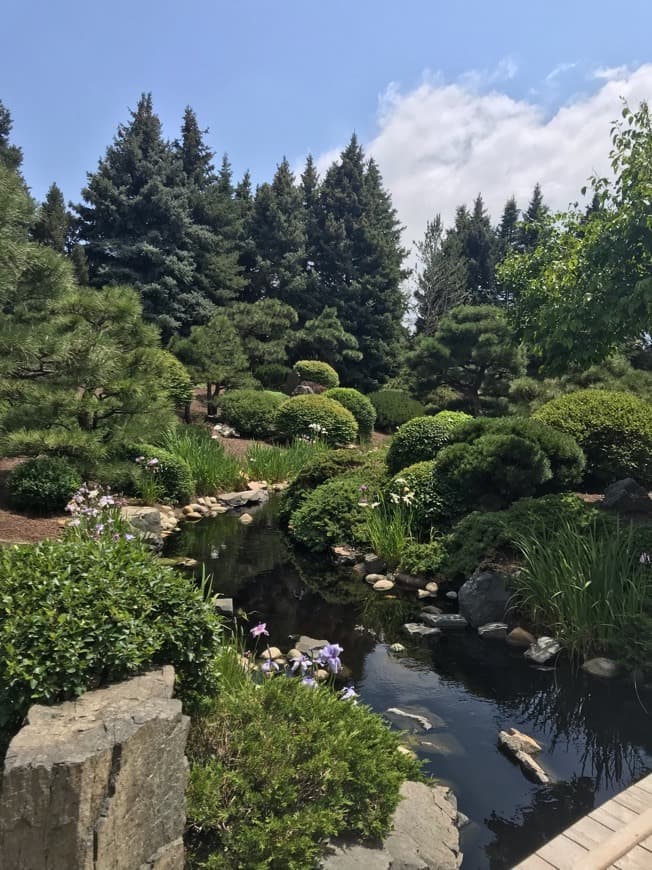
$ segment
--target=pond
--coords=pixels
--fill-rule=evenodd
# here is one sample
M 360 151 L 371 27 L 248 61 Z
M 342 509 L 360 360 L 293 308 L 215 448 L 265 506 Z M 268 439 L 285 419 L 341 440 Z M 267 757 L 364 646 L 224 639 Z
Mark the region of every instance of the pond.
M 273 501 L 256 513 L 247 527 L 232 515 L 187 525 L 169 540 L 168 553 L 195 557 L 213 576 L 213 589 L 231 598 L 255 622 L 266 621 L 272 644 L 288 650 L 291 635 L 304 634 L 342 644 L 343 658 L 362 701 L 410 734 L 410 745 L 425 762 L 427 772 L 453 787 L 460 810 L 471 820 L 461 831 L 464 870 L 506 870 L 603 801 L 652 769 L 652 695 L 622 682 L 600 681 L 564 666 L 536 668 L 526 663 L 521 652 L 499 642 L 483 641 L 470 631 L 452 633 L 432 641 L 410 641 L 399 630 L 413 605 L 406 599 L 382 600 L 360 581 L 355 582 L 329 566 L 326 556 L 318 561 L 292 548 L 278 526 Z M 539 759 L 553 781 L 549 787 L 532 784 L 496 746 L 497 731 L 512 726 L 538 739 L 545 748 Z M 385 712 L 391 707 L 427 717 L 434 727 L 426 733 L 416 721 Z M 388 643 L 401 641 L 408 650 L 399 656 L 389 651 Z

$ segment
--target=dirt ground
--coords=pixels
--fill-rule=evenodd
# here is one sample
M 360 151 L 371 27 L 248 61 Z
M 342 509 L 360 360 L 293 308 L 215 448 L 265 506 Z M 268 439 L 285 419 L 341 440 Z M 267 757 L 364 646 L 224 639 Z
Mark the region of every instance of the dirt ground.
M 65 514 L 47 517 L 28 516 L 17 513 L 10 508 L 7 502 L 7 479 L 11 470 L 22 460 L 18 459 L 0 459 L 0 543 L 31 543 L 47 538 L 55 538 L 61 533 L 61 520 L 65 518 Z

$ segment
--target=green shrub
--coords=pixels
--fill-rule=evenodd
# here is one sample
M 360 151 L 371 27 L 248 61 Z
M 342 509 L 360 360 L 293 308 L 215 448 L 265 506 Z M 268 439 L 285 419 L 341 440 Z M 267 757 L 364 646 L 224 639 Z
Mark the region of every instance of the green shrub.
M 291 515 L 304 501 L 308 494 L 327 481 L 336 477 L 346 471 L 361 468 L 368 460 L 368 456 L 360 451 L 342 449 L 321 451 L 306 463 L 290 483 L 281 498 L 280 509 L 280 515 L 281 521 L 287 523 Z
M 162 434 L 161 444 L 165 451 L 188 466 L 193 480 L 195 493 L 199 496 L 212 495 L 220 491 L 235 489 L 241 481 L 241 469 L 237 459 L 226 452 L 224 448 L 217 440 L 212 438 L 207 428 L 183 425 Z
M 339 377 L 337 373 L 328 363 L 310 360 L 301 360 L 294 364 L 294 371 L 301 381 L 306 381 L 322 385 L 328 389 L 339 387 Z
M 140 540 L 113 539 L 113 535 L 103 535 L 98 540 L 78 537 L 0 549 L 0 575 L 3 579 L 0 600 L 0 710 L 14 723 L 23 716 L 32 702 L 54 703 L 110 681 L 122 679 L 155 663 L 173 664 L 185 689 L 209 690 L 219 622 L 198 588 L 183 576 L 164 566 Z
M 309 493 L 298 508 L 291 514 L 289 526 L 292 537 L 302 545 L 315 552 L 324 551 L 331 545 L 363 543 L 367 543 L 366 508 L 359 506 L 362 499 L 361 486 L 366 486 L 367 478 L 357 474 L 349 474 L 328 481 Z
M 361 441 L 369 441 L 373 432 L 374 425 L 376 418 L 376 411 L 369 398 L 353 388 L 345 388 L 339 387 L 328 390 L 324 395 L 338 402 L 352 413 L 358 425 L 359 436 Z
M 399 474 L 393 480 L 393 490 L 404 484 L 413 495 L 412 508 L 414 533 L 428 536 L 431 528 L 447 516 L 450 510 L 445 494 L 439 487 L 434 474 L 434 460 L 416 463 L 401 470 Z
M 541 407 L 535 414 L 535 418 L 571 435 L 583 450 L 587 460 L 586 475 L 592 483 L 603 485 L 628 476 L 644 484 L 652 484 L 652 405 L 629 393 L 598 390 L 583 390 L 556 398 Z
M 537 419 L 516 416 L 501 418 L 476 418 L 468 421 L 456 431 L 455 440 L 461 442 L 472 443 L 483 435 L 494 434 L 514 435 L 537 444 L 548 458 L 551 468 L 552 478 L 541 486 L 547 491 L 564 491 L 578 484 L 582 479 L 586 461 L 583 451 L 572 436 Z
M 403 549 L 399 565 L 399 570 L 414 575 L 433 575 L 439 572 L 446 551 L 444 543 L 440 540 L 435 539 L 427 542 L 410 541 Z
M 93 481 L 102 487 L 125 496 L 136 496 L 138 469 L 133 461 L 116 459 L 111 461 L 102 462 L 96 466 L 93 475 Z
M 219 403 L 222 419 L 228 424 L 236 429 L 239 434 L 246 437 L 265 438 L 273 433 L 276 413 L 282 401 L 279 395 L 266 391 L 259 391 L 247 389 L 229 391 L 219 399 Z
M 71 497 L 81 484 L 81 478 L 76 468 L 63 458 L 54 456 L 44 456 L 25 461 L 15 468 L 9 477 L 8 486 L 9 497 L 12 505 L 20 509 L 46 514 L 63 510 Z
M 262 385 L 266 390 L 277 391 L 282 391 L 292 373 L 292 369 L 282 364 L 271 363 L 259 366 L 253 371 L 254 376 Z
M 300 437 L 318 438 L 333 447 L 339 446 L 355 441 L 359 427 L 352 413 L 334 400 L 323 395 L 299 395 L 286 400 L 279 408 L 276 419 L 276 423 L 279 434 L 288 440 Z
M 250 678 L 238 681 L 231 676 L 237 666 L 237 651 L 230 653 L 233 663 L 224 665 L 225 651 L 221 652 L 217 665 L 229 678 L 202 718 L 192 723 L 188 752 L 191 764 L 188 803 L 188 820 L 199 832 L 197 851 L 210 856 L 201 866 L 214 870 L 263 867 L 296 870 L 317 866 L 326 838 L 347 834 L 365 838 L 381 838 L 388 830 L 403 779 L 419 777 L 419 767 L 399 752 L 400 734 L 389 729 L 369 708 L 339 699 L 329 687 L 305 687 L 300 680 L 280 676 L 257 685 Z
M 433 416 L 424 416 L 416 417 L 401 425 L 392 440 L 387 457 L 388 467 L 391 473 L 396 473 L 403 468 L 421 462 L 434 459 L 439 450 L 454 440 L 458 440 L 457 433 L 461 425 L 472 418 L 463 412 L 443 411 Z
M 174 455 L 161 446 L 145 444 L 139 444 L 127 449 L 127 456 L 133 461 L 142 456 L 148 459 L 157 458 L 158 462 L 157 484 L 160 488 L 160 496 L 162 500 L 174 503 L 186 503 L 192 500 L 195 493 L 194 480 L 190 467 L 184 460 Z
M 424 406 L 405 391 L 396 389 L 386 389 L 370 394 L 369 398 L 376 410 L 377 415 L 376 424 L 379 429 L 385 431 L 393 431 L 409 420 L 424 414 Z

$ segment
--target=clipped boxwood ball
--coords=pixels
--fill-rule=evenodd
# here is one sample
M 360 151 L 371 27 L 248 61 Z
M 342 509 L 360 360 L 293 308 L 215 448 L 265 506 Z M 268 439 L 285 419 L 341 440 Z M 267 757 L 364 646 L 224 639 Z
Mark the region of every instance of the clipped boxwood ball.
M 434 459 L 439 450 L 453 441 L 461 425 L 472 418 L 464 412 L 452 411 L 443 411 L 433 416 L 424 416 L 416 417 L 401 425 L 394 436 L 387 455 L 387 464 L 391 473 L 396 473 L 401 469 L 416 463 Z
M 246 437 L 265 438 L 273 433 L 276 413 L 279 406 L 286 398 L 282 393 L 268 391 L 247 389 L 240 389 L 226 392 L 218 401 L 222 419 L 229 425 L 235 428 L 238 433 Z
M 63 510 L 73 494 L 82 484 L 81 478 L 76 468 L 64 458 L 55 456 L 44 456 L 25 461 L 15 468 L 8 481 L 8 491 L 11 504 L 20 509 L 45 514 Z
M 377 417 L 376 426 L 383 431 L 394 431 L 400 426 L 409 420 L 424 414 L 425 408 L 423 404 L 410 396 L 406 391 L 397 389 L 388 389 L 375 392 L 368 396 L 376 410 Z
M 276 425 L 279 435 L 287 440 L 298 438 L 320 439 L 332 446 L 341 446 L 355 441 L 358 433 L 358 425 L 352 413 L 336 401 L 323 395 L 308 395 L 294 396 L 281 404 L 276 415 Z
M 339 377 L 334 368 L 327 363 L 319 361 L 307 360 L 301 360 L 296 363 L 294 367 L 295 372 L 301 381 L 307 381 L 321 385 L 329 389 L 334 388 L 339 386 Z
M 328 390 L 325 394 L 328 398 L 332 398 L 352 413 L 355 418 L 358 425 L 359 436 L 361 440 L 369 440 L 373 432 L 373 429 L 376 418 L 376 411 L 370 400 L 356 389 L 350 388 L 339 387 Z

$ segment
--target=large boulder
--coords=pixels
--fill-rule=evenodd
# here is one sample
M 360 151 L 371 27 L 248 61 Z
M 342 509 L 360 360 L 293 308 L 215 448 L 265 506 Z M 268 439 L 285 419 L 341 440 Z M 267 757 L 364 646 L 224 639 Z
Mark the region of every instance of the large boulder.
M 631 513 L 652 514 L 652 502 L 647 491 L 632 478 L 626 478 L 615 482 L 606 488 L 602 508 L 610 509 L 620 513 Z
M 461 586 L 458 595 L 459 612 L 473 628 L 477 628 L 488 623 L 504 622 L 508 611 L 511 594 L 508 577 L 504 574 L 492 571 L 478 571 Z
M 135 530 L 148 537 L 160 539 L 162 530 L 161 514 L 158 508 L 152 507 L 132 505 L 127 505 L 121 508 L 122 515 Z

